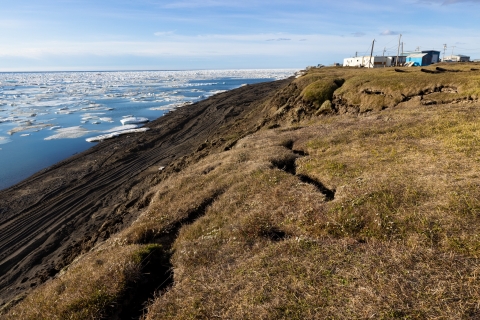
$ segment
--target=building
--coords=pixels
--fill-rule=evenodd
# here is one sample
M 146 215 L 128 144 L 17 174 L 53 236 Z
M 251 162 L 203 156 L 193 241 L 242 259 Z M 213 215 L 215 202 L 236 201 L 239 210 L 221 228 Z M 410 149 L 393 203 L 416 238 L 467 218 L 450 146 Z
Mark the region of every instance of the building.
M 363 67 L 370 68 L 389 67 L 395 65 L 396 57 L 388 56 L 358 56 L 360 57 L 345 58 L 343 64 L 344 67 Z M 404 63 L 404 57 L 398 57 L 401 65 L 403 60 Z
M 414 66 L 427 66 L 440 61 L 440 52 L 438 51 L 433 50 L 429 50 L 427 51 L 426 51 L 411 53 L 406 57 L 406 62 L 407 64 L 411 64 Z
M 406 58 L 406 64 L 407 64 L 414 66 L 423 66 L 430 65 L 427 63 L 428 59 L 427 54 L 425 53 L 416 53 L 412 54 L 409 54 Z
M 460 55 L 455 55 L 445 56 L 443 60 L 445 62 L 468 62 L 470 61 L 470 57 L 469 56 L 458 54 Z
M 396 63 L 397 59 L 397 56 L 393 56 L 392 59 L 391 66 L 403 66 L 406 62 L 406 55 L 402 55 L 404 54 L 398 56 L 398 64 Z
M 346 67 L 365 67 L 368 63 L 369 58 L 370 60 L 370 56 L 361 56 L 357 57 L 345 58 L 343 62 L 343 66 Z
M 427 61 L 428 65 L 440 62 L 440 51 L 432 50 L 425 50 L 427 51 L 422 51 L 422 53 L 426 53 L 427 55 Z

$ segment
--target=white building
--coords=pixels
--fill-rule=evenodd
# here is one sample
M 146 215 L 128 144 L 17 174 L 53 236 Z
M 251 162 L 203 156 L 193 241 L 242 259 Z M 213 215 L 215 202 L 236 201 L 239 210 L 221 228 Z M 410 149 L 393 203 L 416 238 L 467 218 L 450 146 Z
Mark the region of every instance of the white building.
M 443 60 L 443 61 L 448 62 L 448 61 L 453 62 L 469 62 L 471 57 L 463 55 L 458 54 L 460 55 L 455 55 L 445 56 Z
M 396 57 L 388 56 L 358 56 L 360 57 L 345 58 L 343 64 L 344 67 L 363 67 L 370 68 L 389 67 L 395 65 Z M 405 63 L 405 57 L 399 56 L 399 63 L 401 64 Z

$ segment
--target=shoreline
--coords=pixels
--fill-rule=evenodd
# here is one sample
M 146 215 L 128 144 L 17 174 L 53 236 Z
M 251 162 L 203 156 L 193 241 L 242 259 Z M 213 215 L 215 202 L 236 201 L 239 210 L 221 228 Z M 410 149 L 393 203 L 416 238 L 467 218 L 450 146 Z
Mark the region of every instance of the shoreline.
M 224 71 L 213 70 L 209 72 L 186 71 L 107 72 L 86 74 L 78 72 L 63 72 L 58 74 L 40 73 L 33 73 L 6 75 L 0 76 L 0 81 L 4 86 L 5 91 L 0 101 L 0 140 L 2 150 L 0 160 L 3 169 L 0 173 L 0 190 L 5 189 L 25 179 L 39 171 L 86 149 L 92 146 L 83 139 L 66 139 L 78 137 L 95 137 L 121 125 L 122 118 L 131 115 L 147 118 L 151 120 L 159 118 L 166 111 L 177 108 L 179 104 L 197 102 L 217 93 L 222 90 L 231 90 L 245 83 L 253 83 L 273 80 L 291 75 L 284 70 L 260 70 L 244 71 L 240 70 Z
M 249 85 L 215 95 L 207 99 L 168 113 L 146 125 L 150 130 L 101 142 L 85 151 L 40 171 L 19 183 L 0 191 L 0 306 L 51 278 L 79 255 L 130 224 L 148 204 L 151 197 L 150 189 L 172 170 L 181 170 L 181 166 L 168 167 L 173 163 L 195 152 L 201 152 L 206 141 L 214 141 L 218 148 L 229 142 L 218 136 L 220 131 L 228 132 L 228 127 L 255 105 L 267 98 L 276 90 L 292 80 L 288 79 Z M 159 170 L 163 166 L 167 170 Z

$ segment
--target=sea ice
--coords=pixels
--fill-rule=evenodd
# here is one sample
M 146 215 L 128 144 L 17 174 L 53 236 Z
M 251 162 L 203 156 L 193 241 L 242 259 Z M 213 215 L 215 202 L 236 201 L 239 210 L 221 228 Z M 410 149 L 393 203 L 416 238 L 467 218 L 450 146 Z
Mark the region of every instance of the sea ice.
M 149 130 L 149 128 L 139 128 L 137 129 L 131 129 L 118 131 L 94 137 L 88 138 L 85 140 L 88 142 L 96 142 L 105 140 L 113 138 L 123 134 L 134 133 L 144 132 Z
M 114 132 L 138 128 L 138 125 L 132 124 L 128 124 L 130 125 L 126 125 L 114 127 L 110 129 L 103 131 L 103 133 L 112 133 Z
M 12 129 L 7 132 L 10 135 L 12 135 L 18 132 L 37 129 L 42 129 L 46 127 L 50 127 L 53 125 L 51 124 L 45 124 L 31 125 L 31 123 L 29 121 L 26 126 L 16 127 Z
M 5 144 L 11 142 L 11 139 L 8 137 L 6 137 L 0 136 L 0 144 Z
M 149 108 L 151 109 L 149 110 L 158 110 L 162 111 L 173 110 L 177 108 L 187 106 L 193 104 L 192 102 L 188 101 L 187 102 L 177 103 L 173 103 L 162 106 Z
M 56 134 L 52 135 L 43 139 L 46 140 L 62 139 L 71 138 L 79 138 L 89 133 L 90 131 L 80 126 L 76 126 L 72 127 L 62 128 L 56 130 Z
M 123 124 L 121 125 L 131 124 L 135 124 L 144 123 L 149 121 L 149 119 L 144 117 L 129 117 L 127 118 L 122 119 L 119 121 Z
M 18 121 L 18 118 L 16 117 L 10 117 L 6 118 L 0 118 L 0 123 L 7 122 L 13 122 Z
M 103 123 L 96 127 L 103 131 L 109 122 L 120 120 L 126 130 L 139 128 L 130 128 L 128 124 L 136 124 L 146 122 L 148 118 L 138 118 L 131 115 L 121 117 L 111 110 L 128 107 L 124 112 L 137 112 L 132 107 L 154 110 L 169 111 L 221 92 L 232 79 L 237 83 L 247 83 L 243 79 L 282 79 L 293 75 L 298 70 L 286 69 L 271 70 L 265 69 L 253 69 L 249 70 L 205 70 L 183 71 L 129 71 L 96 73 L 86 72 L 26 73 L 0 73 L 0 130 L 11 135 L 17 132 L 26 131 L 35 136 L 34 130 L 51 127 L 55 134 L 45 140 L 80 137 L 90 132 L 82 127 L 65 128 L 76 124 L 81 113 L 81 123 L 90 124 L 96 121 Z M 0 143 L 6 143 L 4 137 Z M 44 120 L 49 117 L 55 119 Z
M 211 96 L 221 93 L 228 91 L 226 90 L 212 90 L 212 91 L 205 93 L 201 96 L 204 98 L 211 97 Z

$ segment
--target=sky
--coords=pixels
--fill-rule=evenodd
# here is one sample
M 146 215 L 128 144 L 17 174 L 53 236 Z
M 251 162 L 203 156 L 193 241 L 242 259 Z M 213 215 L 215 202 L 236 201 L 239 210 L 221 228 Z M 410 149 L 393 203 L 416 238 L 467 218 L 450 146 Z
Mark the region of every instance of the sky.
M 329 65 L 355 55 L 369 55 L 374 40 L 374 55 L 396 55 L 400 35 L 405 51 L 436 49 L 447 54 L 462 54 L 480 59 L 480 0 L 402 0 L 390 1 L 348 0 L 344 1 L 300 0 L 129 0 L 0 0 L 0 71 L 150 70 L 293 68 L 299 69 L 316 64 Z

